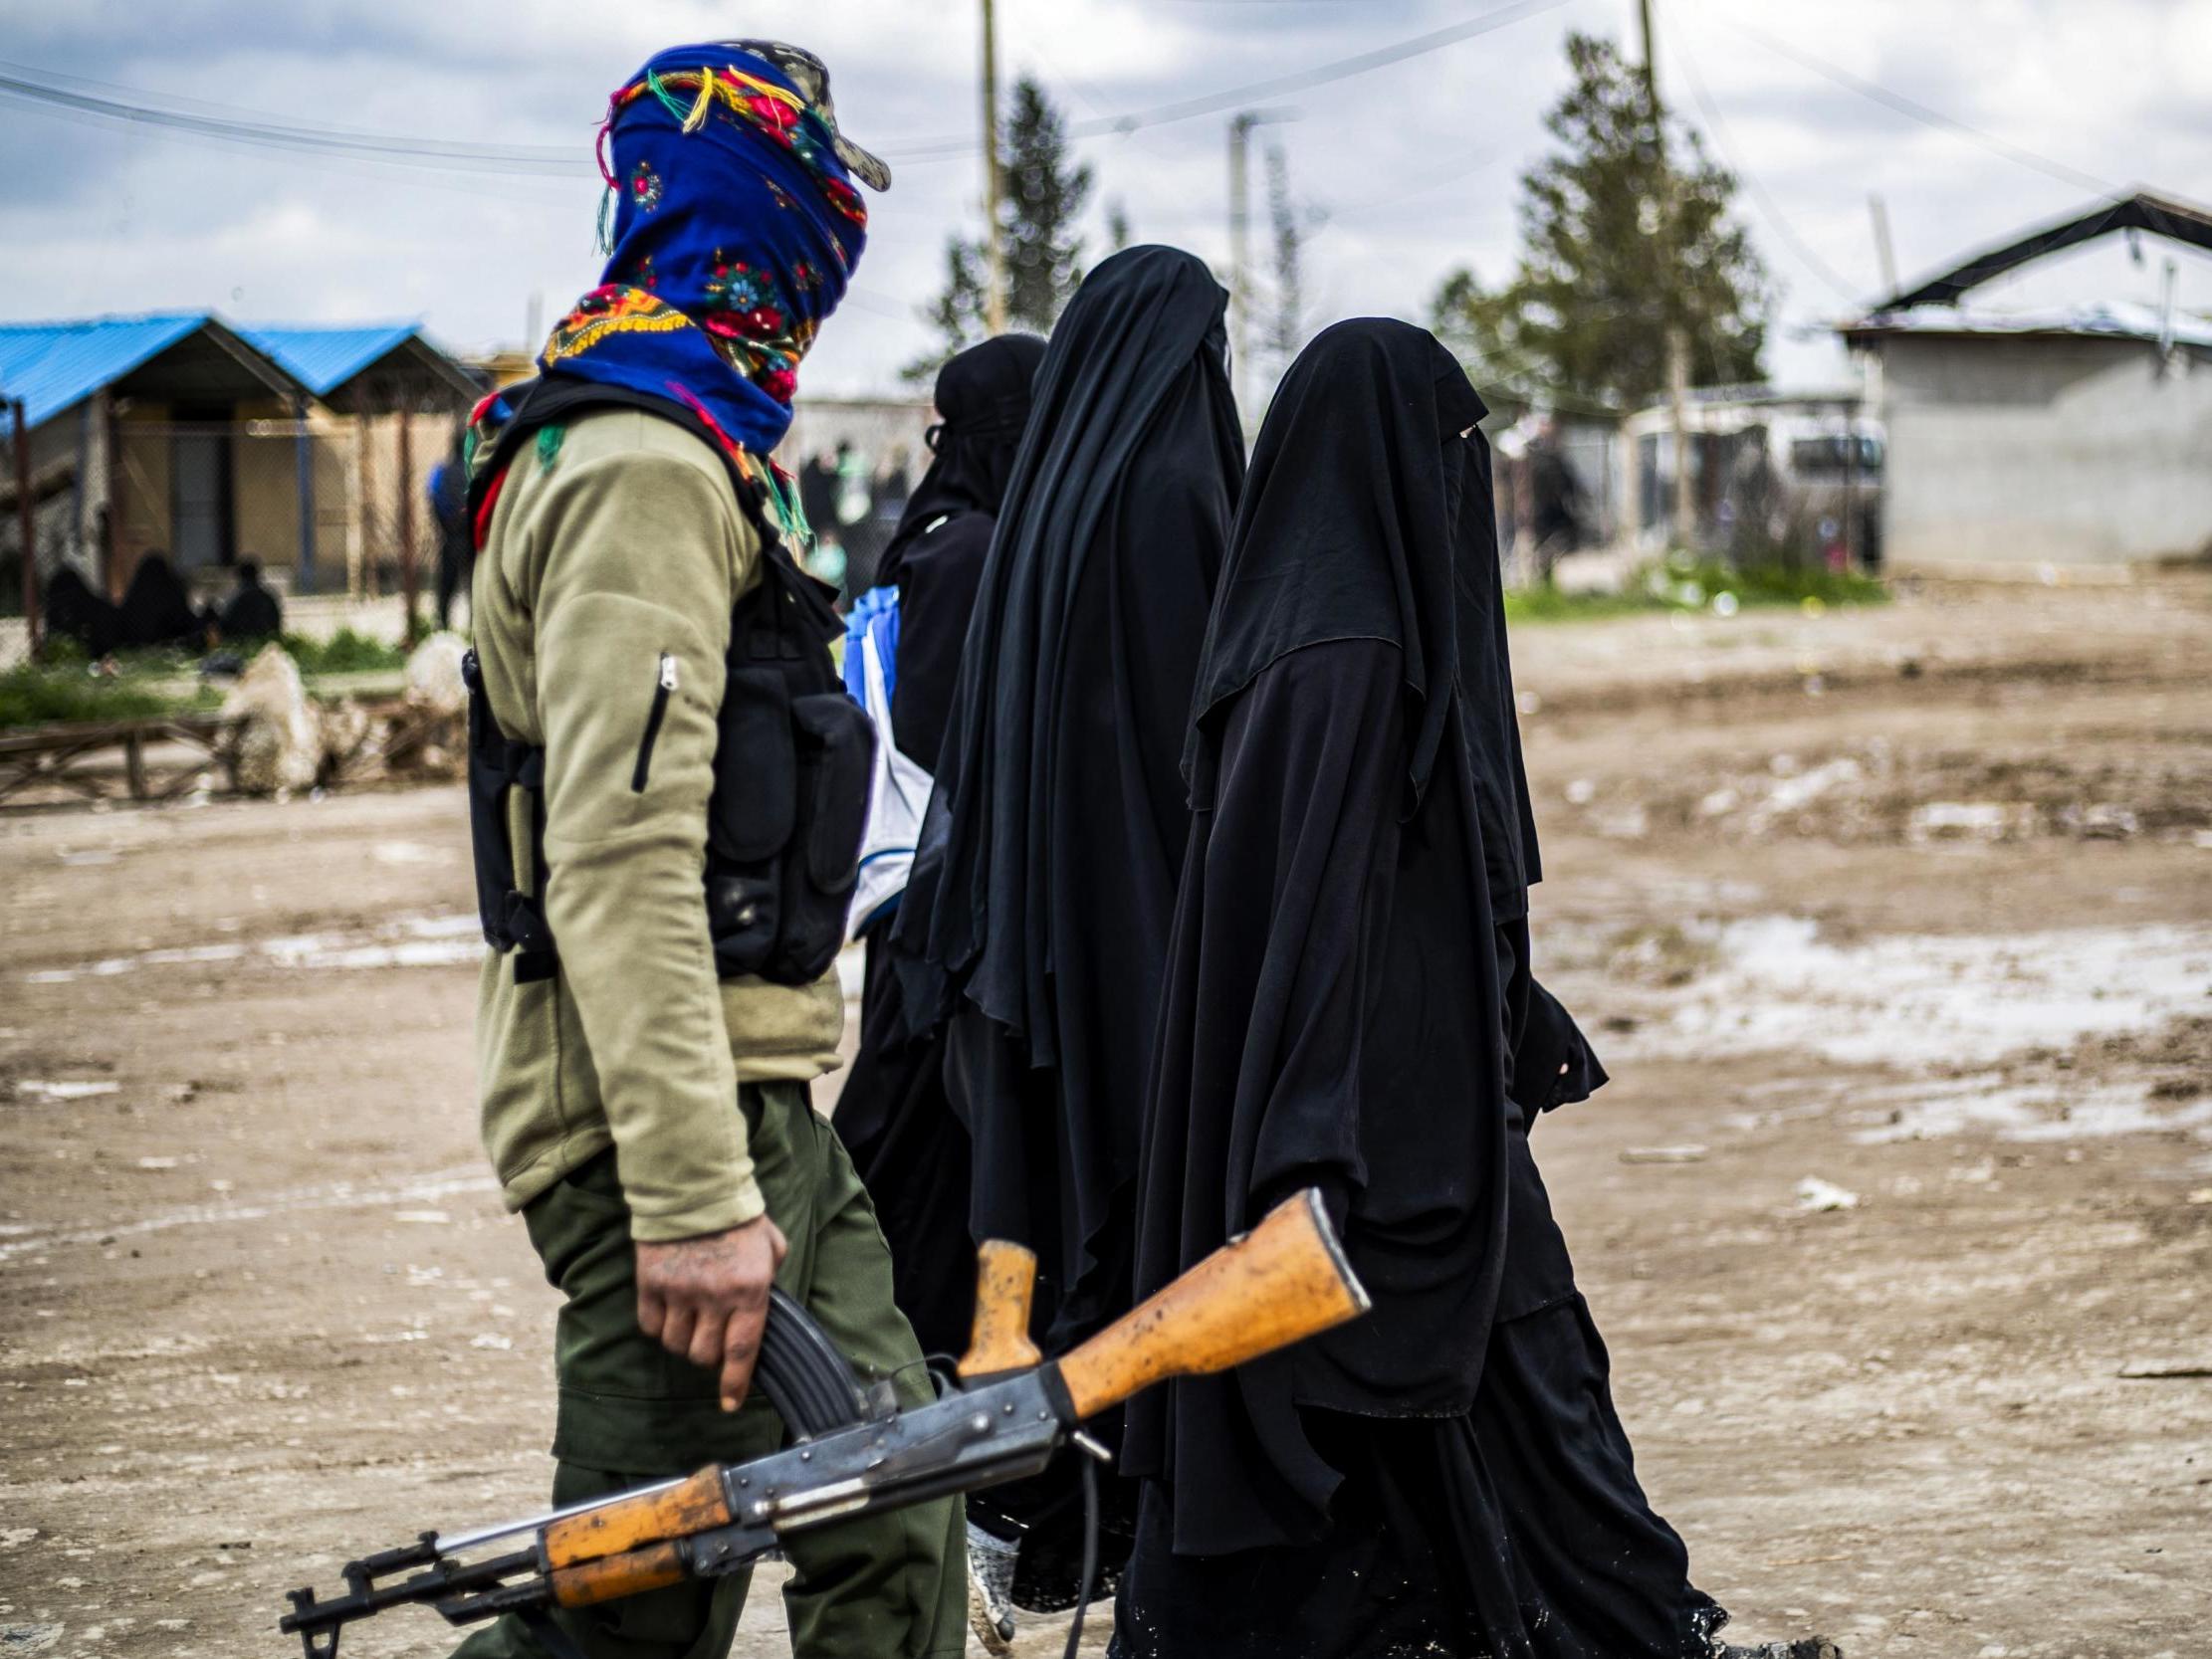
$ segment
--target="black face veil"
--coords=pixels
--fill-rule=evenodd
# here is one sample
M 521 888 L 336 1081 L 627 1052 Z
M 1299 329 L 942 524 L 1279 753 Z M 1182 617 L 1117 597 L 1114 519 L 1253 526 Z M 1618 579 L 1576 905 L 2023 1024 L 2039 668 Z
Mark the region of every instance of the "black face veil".
M 1425 795 L 1457 714 L 1474 775 L 1493 902 L 1501 916 L 1518 916 L 1541 869 L 1523 769 L 1507 649 L 1486 442 L 1471 427 L 1487 411 L 1458 364 L 1431 334 L 1405 322 L 1364 317 L 1333 325 L 1313 340 L 1285 375 L 1256 444 L 1193 706 L 1201 726 L 1269 665 L 1301 647 L 1337 640 L 1374 639 L 1399 647 L 1408 702 L 1407 809 Z M 1203 801 L 1209 782 L 1194 770 L 1193 787 Z M 1196 726 L 1189 759 L 1203 759 Z
M 986 340 L 955 355 L 940 370 L 933 395 L 940 422 L 932 431 L 933 459 L 906 505 L 878 567 L 877 586 L 897 585 L 907 555 L 919 538 L 942 518 L 964 512 L 997 513 L 1030 409 L 1031 385 L 1046 343 L 1033 334 L 1011 333 Z

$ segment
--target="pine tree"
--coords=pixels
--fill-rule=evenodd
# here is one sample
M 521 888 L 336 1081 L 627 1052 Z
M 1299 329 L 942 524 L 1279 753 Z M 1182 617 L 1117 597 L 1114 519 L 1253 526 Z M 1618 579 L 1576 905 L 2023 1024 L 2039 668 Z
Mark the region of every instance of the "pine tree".
M 1077 227 L 1094 185 L 1091 167 L 1070 163 L 1064 119 L 1032 77 L 1023 76 L 1016 82 L 1003 141 L 1003 235 L 1007 273 L 1007 317 L 1010 325 L 1047 333 L 1081 280 L 1083 249 Z
M 1000 224 L 1006 271 L 1006 317 L 1008 326 L 1047 333 L 1082 278 L 1084 252 L 1078 226 L 1094 185 L 1092 170 L 1069 157 L 1064 118 L 1032 76 L 1018 79 L 1000 133 Z M 923 311 L 940 332 L 938 348 L 903 371 L 908 379 L 929 379 L 948 357 L 985 337 L 987 331 L 984 284 L 987 254 L 983 241 L 954 235 L 947 240 L 947 287 Z
M 1665 328 L 1678 322 L 1688 335 L 1691 382 L 1719 384 L 1756 378 L 1765 329 L 1766 276 L 1744 228 L 1731 217 L 1737 181 L 1708 155 L 1694 129 L 1669 120 L 1662 134 L 1644 79 L 1607 40 L 1572 32 L 1566 43 L 1574 83 L 1545 119 L 1559 147 L 1522 176 L 1519 217 L 1523 248 L 1518 269 L 1503 289 L 1486 292 L 1469 269 L 1447 276 L 1434 303 L 1434 326 L 1468 361 L 1477 381 L 1567 408 L 1596 403 L 1632 407 L 1654 400 L 1665 387 Z

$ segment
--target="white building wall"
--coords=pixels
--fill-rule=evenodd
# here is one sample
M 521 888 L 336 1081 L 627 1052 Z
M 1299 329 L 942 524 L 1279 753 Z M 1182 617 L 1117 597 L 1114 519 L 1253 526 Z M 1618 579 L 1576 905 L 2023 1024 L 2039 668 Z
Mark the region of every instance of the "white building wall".
M 2041 336 L 1886 336 L 1880 344 L 1888 451 L 1884 497 L 1884 556 L 1893 567 L 2110 564 L 2212 551 L 2212 352 L 2183 346 L 2161 372 L 2155 346 L 2143 340 Z

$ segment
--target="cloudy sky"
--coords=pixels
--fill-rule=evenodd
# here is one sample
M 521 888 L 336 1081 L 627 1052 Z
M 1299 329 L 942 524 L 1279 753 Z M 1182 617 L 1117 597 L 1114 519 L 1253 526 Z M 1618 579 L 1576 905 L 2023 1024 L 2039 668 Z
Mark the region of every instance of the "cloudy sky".
M 977 222 L 981 164 L 959 150 L 977 131 L 975 0 L 545 0 L 493 5 L 440 0 L 0 0 L 0 73 L 167 108 L 547 152 L 542 171 L 467 170 L 305 154 L 65 112 L 0 94 L 0 317 L 210 308 L 245 320 L 344 321 L 416 316 L 461 350 L 520 341 L 537 303 L 548 317 L 594 278 L 592 131 L 610 88 L 654 49 L 686 39 L 773 34 L 813 48 L 830 63 L 842 124 L 895 164 L 854 293 L 808 364 L 808 389 L 851 393 L 886 387 L 929 337 L 914 311 L 938 281 L 946 233 Z M 2212 200 L 2212 0 L 1659 0 L 1661 92 L 1746 180 L 1742 210 L 1779 289 L 1769 372 L 1790 382 L 1834 381 L 1844 365 L 1820 326 L 1880 290 L 1869 194 L 1885 199 L 1902 276 L 1939 269 L 1968 251 L 2134 182 Z M 1423 318 L 1439 279 L 1462 262 L 1494 282 L 1514 261 L 1516 179 L 1546 143 L 1540 116 L 1563 86 L 1562 36 L 1572 27 L 1634 41 L 1635 0 L 1523 0 L 1510 24 L 1305 92 L 1252 101 L 1294 116 L 1259 135 L 1285 148 L 1295 193 L 1315 227 L 1306 271 L 1311 321 L 1382 311 Z M 999 0 L 1001 74 L 1034 73 L 1076 122 L 1150 110 L 1314 68 L 1483 17 L 1506 0 Z M 1083 141 L 1098 180 L 1091 242 L 1101 248 L 1106 204 L 1121 203 L 1136 239 L 1174 242 L 1225 263 L 1225 113 L 1204 113 Z M 2064 257 L 1982 293 L 1999 307 L 2157 297 L 2164 248 L 2109 244 Z M 2182 304 L 2212 311 L 2212 258 L 2180 252 Z M 1939 113 L 1955 126 L 1912 117 L 1844 83 L 1852 78 Z

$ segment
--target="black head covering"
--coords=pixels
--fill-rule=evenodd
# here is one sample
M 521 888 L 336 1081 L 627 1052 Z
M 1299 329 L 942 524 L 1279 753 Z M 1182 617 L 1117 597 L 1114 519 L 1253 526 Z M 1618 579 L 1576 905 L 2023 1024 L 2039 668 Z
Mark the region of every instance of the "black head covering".
M 940 369 L 933 396 L 940 423 L 931 430 L 932 463 L 910 495 L 877 569 L 876 586 L 896 585 L 911 548 L 938 520 L 969 511 L 995 515 L 1003 497 L 1031 404 L 1032 383 L 1047 346 L 1041 337 L 1023 332 L 994 337 L 957 354 Z M 902 674 L 907 639 L 902 620 Z
M 100 659 L 114 649 L 121 633 L 118 607 L 104 594 L 96 593 L 76 569 L 65 564 L 47 582 L 42 597 L 44 624 L 50 633 L 76 641 L 91 659 Z
M 1081 766 L 1086 757 L 1057 752 L 1075 599 L 1093 556 L 1162 584 L 1196 585 L 1202 605 L 1213 590 L 1224 525 L 1243 476 L 1242 441 L 1224 365 L 1226 294 L 1195 255 L 1162 246 L 1137 246 L 1110 257 L 1089 274 L 1056 326 L 1036 377 L 1030 422 L 1008 483 L 973 618 L 937 782 L 950 819 L 942 828 L 943 860 L 927 921 L 910 909 L 899 924 L 902 938 L 923 937 L 923 953 L 989 1017 L 1024 1044 L 1030 1066 L 1058 1063 L 1051 990 L 1050 884 L 1098 876 L 1077 866 L 1081 849 L 1052 845 L 1060 765 Z M 1138 698 L 1163 682 L 1188 685 L 1192 662 L 1130 660 L 1114 668 Z M 1182 524 L 1143 525 L 1153 502 L 1176 503 L 1194 515 Z M 1182 818 L 1183 802 L 1129 801 L 1131 813 Z
M 169 559 L 162 553 L 154 550 L 140 557 L 120 607 L 121 644 L 142 647 L 188 644 L 198 640 L 204 632 L 202 620 L 192 606 L 185 582 Z
M 1200 755 L 1196 729 L 1273 662 L 1302 647 L 1350 638 L 1387 641 L 1400 648 L 1407 705 L 1409 810 L 1426 792 L 1457 709 L 1474 775 L 1493 900 L 1504 915 L 1518 915 L 1540 870 L 1523 766 L 1508 656 L 1486 441 L 1472 427 L 1487 411 L 1456 360 L 1427 331 L 1395 319 L 1357 318 L 1333 325 L 1312 340 L 1284 376 L 1255 446 L 1194 699 L 1195 723 L 1187 766 Z M 1203 798 L 1209 780 L 1192 777 Z

